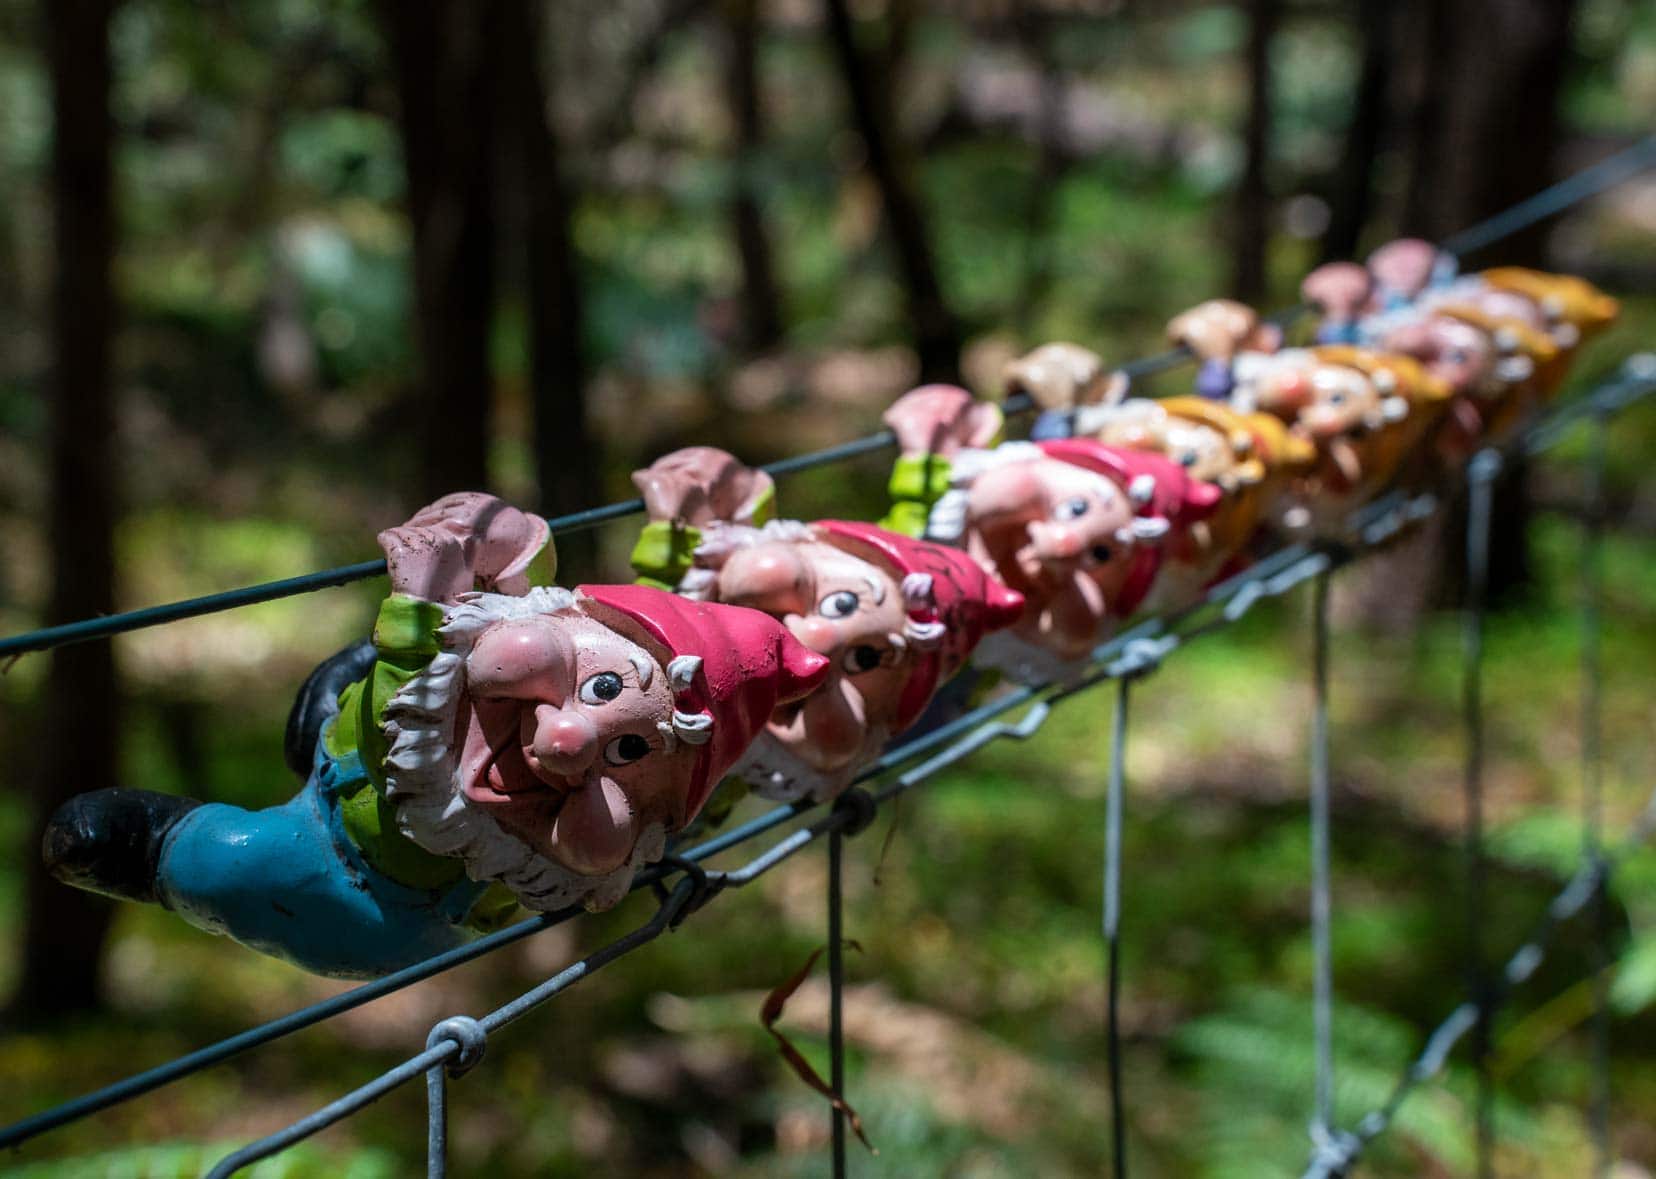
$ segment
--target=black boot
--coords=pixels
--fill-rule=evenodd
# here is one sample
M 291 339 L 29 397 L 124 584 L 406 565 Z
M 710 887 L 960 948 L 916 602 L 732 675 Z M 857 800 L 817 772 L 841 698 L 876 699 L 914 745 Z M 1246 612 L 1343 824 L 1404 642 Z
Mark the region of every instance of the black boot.
M 48 871 L 60 881 L 85 890 L 123 899 L 158 903 L 155 881 L 163 838 L 184 814 L 202 804 L 197 800 L 139 789 L 106 789 L 74 797 L 59 808 L 49 820 L 42 841 L 42 855 Z
M 325 721 L 338 713 L 338 693 L 348 685 L 367 676 L 373 667 L 377 652 L 371 641 L 362 640 L 338 652 L 317 666 L 298 690 L 288 718 L 283 745 L 285 763 L 302 780 L 307 779 L 312 769 L 315 746 Z

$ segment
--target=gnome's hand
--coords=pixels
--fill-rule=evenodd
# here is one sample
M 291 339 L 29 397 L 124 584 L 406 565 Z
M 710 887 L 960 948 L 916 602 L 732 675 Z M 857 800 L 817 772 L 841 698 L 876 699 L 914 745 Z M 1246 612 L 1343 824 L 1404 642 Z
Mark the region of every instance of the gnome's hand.
M 1361 316 L 1371 296 L 1373 285 L 1373 278 L 1365 267 L 1349 262 L 1332 262 L 1316 268 L 1306 276 L 1301 285 L 1302 297 L 1315 306 L 1324 318 L 1335 323 L 1352 323 Z
M 420 509 L 406 523 L 406 527 L 430 528 L 451 534 L 465 545 L 465 560 L 472 582 L 464 587 L 520 595 L 529 589 L 527 570 L 530 562 L 548 546 L 550 528 L 541 517 L 519 510 L 498 497 L 482 492 L 460 492 L 447 495 Z M 555 572 L 555 554 L 550 555 Z
M 764 471 L 746 466 L 729 453 L 713 447 L 699 446 L 684 448 L 664 456 L 648 467 L 634 472 L 631 478 L 641 493 L 649 520 L 702 527 L 715 522 L 752 523 L 775 489 L 772 479 Z
M 432 602 L 453 603 L 460 594 L 473 589 L 472 554 L 476 547 L 476 541 L 467 542 L 443 527 L 407 524 L 380 532 L 377 539 L 386 556 L 393 593 L 406 595 Z
M 1281 331 L 1273 325 L 1261 323 L 1254 309 L 1233 300 L 1215 299 L 1203 303 L 1175 317 L 1166 327 L 1170 342 L 1188 347 L 1200 360 L 1229 362 L 1240 352 L 1246 350 L 1273 352 L 1281 345 Z
M 1009 363 L 1002 372 L 1008 394 L 1021 392 L 1027 394 L 1040 409 L 1050 411 L 1070 410 L 1083 405 L 1118 403 L 1126 396 L 1129 379 L 1122 373 L 1106 373 L 1101 358 L 1089 349 L 1066 342 L 1053 342 L 1039 347 Z
M 919 387 L 903 395 L 883 415 L 884 423 L 894 431 L 902 455 L 934 455 L 947 458 L 964 448 L 981 448 L 989 446 L 1001 428 L 1002 416 L 997 405 L 977 400 L 966 390 L 952 385 L 934 384 Z

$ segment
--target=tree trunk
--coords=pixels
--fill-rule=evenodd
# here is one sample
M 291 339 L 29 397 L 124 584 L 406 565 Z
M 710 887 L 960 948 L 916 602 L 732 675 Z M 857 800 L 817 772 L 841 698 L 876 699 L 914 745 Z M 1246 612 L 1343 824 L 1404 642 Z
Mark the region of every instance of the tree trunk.
M 887 127 L 893 120 L 857 43 L 856 33 L 846 0 L 824 0 L 830 43 L 847 90 L 854 125 L 863 141 L 868 167 L 881 193 L 887 225 L 896 251 L 907 294 L 908 305 L 923 381 L 958 382 L 962 330 L 943 297 L 923 215 L 907 161 L 901 158 L 896 127 Z
M 504 0 L 503 77 L 498 123 L 502 129 L 504 178 L 522 218 L 533 418 L 534 463 L 540 491 L 539 509 L 549 517 L 574 512 L 603 501 L 601 456 L 586 424 L 588 362 L 584 342 L 584 310 L 571 223 L 573 203 L 563 171 L 542 68 L 545 28 L 543 0 Z M 597 559 L 593 533 L 585 530 L 558 537 L 560 566 L 592 573 Z
M 53 578 L 44 622 L 52 626 L 114 611 L 114 540 L 117 459 L 111 364 L 115 309 L 111 280 L 114 240 L 109 32 L 113 0 L 44 3 L 46 46 L 55 120 L 52 159 L 53 228 L 57 267 L 52 296 L 52 367 L 49 383 L 51 497 L 48 522 Z M 71 795 L 116 786 L 120 703 L 111 643 L 97 640 L 54 652 L 46 685 L 39 774 L 33 791 L 34 831 Z M 98 962 L 112 912 L 109 901 L 51 880 L 34 846 L 25 857 L 26 910 L 22 970 L 13 1010 L 25 1018 L 49 1017 L 92 1007 L 97 1003 Z
M 1358 31 L 1362 44 L 1361 64 L 1350 120 L 1330 187 L 1330 220 L 1323 237 L 1321 256 L 1323 262 L 1351 259 L 1357 255 L 1363 230 L 1373 210 L 1374 165 L 1386 132 L 1388 100 L 1388 78 L 1393 55 L 1392 6 L 1389 0 L 1357 0 Z
M 1018 43 L 1034 66 L 1039 80 L 1039 103 L 1036 130 L 1037 160 L 1029 187 L 1023 227 L 1024 245 L 1024 270 L 1009 318 L 1023 342 L 1030 343 L 1037 311 L 1050 290 L 1054 279 L 1053 222 L 1055 201 L 1070 160 L 1064 143 L 1067 117 L 1067 79 L 1055 57 L 1053 42 L 1057 34 L 1050 14 L 1033 6 L 1014 16 L 1014 29 Z
M 493 274 L 493 167 L 494 88 L 498 79 L 501 4 L 457 0 L 382 0 L 382 13 L 392 49 L 400 104 L 414 254 L 415 342 L 422 366 L 417 385 L 418 493 L 427 499 L 455 490 L 486 489 L 491 409 L 489 335 Z
M 762 353 L 778 347 L 783 337 L 782 299 L 774 268 L 773 253 L 760 202 L 760 167 L 763 145 L 758 57 L 761 28 L 758 0 L 731 0 L 725 5 L 728 36 L 726 70 L 727 86 L 735 131 L 734 172 L 731 207 L 732 228 L 742 270 L 742 343 L 747 352 Z
M 1459 5 L 1429 5 L 1427 61 L 1446 67 L 1430 71 L 1403 231 L 1439 241 L 1541 189 L 1554 178 L 1554 157 L 1559 137 L 1557 110 L 1575 0 L 1471 0 Z M 1527 533 L 1531 512 L 1523 463 L 1509 463 L 1497 487 L 1490 548 L 1489 592 L 1491 603 L 1510 599 L 1527 587 L 1531 577 Z M 1494 262 L 1535 265 L 1543 263 L 1545 224 L 1511 237 L 1462 263 L 1471 270 Z M 1452 548 L 1442 597 L 1455 598 L 1464 580 L 1463 518 L 1450 532 Z
M 1265 295 L 1270 224 L 1268 181 L 1272 95 L 1270 72 L 1270 50 L 1278 15 L 1278 0 L 1250 0 L 1247 68 L 1249 83 L 1249 104 L 1244 140 L 1244 167 L 1237 191 L 1233 253 L 1236 261 L 1232 289 L 1237 300 L 1257 305 Z

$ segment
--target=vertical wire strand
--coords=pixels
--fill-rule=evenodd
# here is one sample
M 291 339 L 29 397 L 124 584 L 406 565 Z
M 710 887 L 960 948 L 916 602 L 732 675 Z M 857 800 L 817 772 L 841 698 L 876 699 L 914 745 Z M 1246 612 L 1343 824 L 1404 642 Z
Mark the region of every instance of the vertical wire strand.
M 1313 698 L 1310 761 L 1311 928 L 1314 964 L 1315 1109 L 1312 1136 L 1319 1145 L 1330 1138 L 1334 1126 L 1333 998 L 1331 934 L 1330 806 L 1330 772 L 1328 712 L 1328 656 L 1329 644 L 1328 599 L 1330 575 L 1326 569 L 1314 581 L 1312 609 L 1312 643 Z
M 1102 925 L 1107 955 L 1107 1050 L 1111 1119 L 1111 1150 L 1114 1179 L 1126 1179 L 1126 1134 L 1122 1074 L 1122 1057 L 1119 1018 L 1120 964 L 1121 861 L 1126 738 L 1131 676 L 1123 676 L 1118 682 L 1118 697 L 1114 715 L 1108 783 Z
M 1610 976 L 1608 883 L 1603 846 L 1602 713 L 1602 667 L 1601 654 L 1604 584 L 1605 473 L 1607 450 L 1607 417 L 1601 413 L 1592 418 L 1587 471 L 1587 517 L 1583 558 L 1582 651 L 1582 708 L 1583 848 L 1585 858 L 1597 874 L 1592 917 L 1593 1007 L 1591 1029 L 1592 1059 L 1589 1121 L 1594 1145 L 1594 1176 L 1607 1179 L 1612 1169 L 1609 989 Z
M 831 1074 L 830 1083 L 834 1094 L 843 1100 L 845 1093 L 844 1047 L 842 1016 L 843 966 L 842 899 L 842 861 L 843 839 L 841 831 L 836 828 L 830 833 L 828 849 L 828 964 L 830 989 L 829 1040 Z M 835 1179 L 844 1179 L 846 1172 L 846 1128 L 844 1112 L 840 1106 L 832 1108 L 832 1173 Z
M 1490 531 L 1494 483 L 1501 465 L 1499 453 L 1487 449 L 1474 457 L 1468 468 L 1469 488 L 1466 547 L 1467 585 L 1462 619 L 1463 687 L 1463 720 L 1466 746 L 1463 788 L 1465 812 L 1466 930 L 1469 988 L 1477 1015 L 1471 1044 L 1476 1075 L 1476 1173 L 1479 1179 L 1490 1179 L 1494 1144 L 1493 1085 L 1489 1067 L 1492 1012 L 1490 978 L 1483 945 L 1486 877 L 1484 842 L 1483 768 L 1485 740 L 1482 695 L 1482 677 Z
M 427 1169 L 428 1179 L 444 1179 L 446 1172 L 446 1065 L 441 1063 L 427 1071 L 428 1126 Z

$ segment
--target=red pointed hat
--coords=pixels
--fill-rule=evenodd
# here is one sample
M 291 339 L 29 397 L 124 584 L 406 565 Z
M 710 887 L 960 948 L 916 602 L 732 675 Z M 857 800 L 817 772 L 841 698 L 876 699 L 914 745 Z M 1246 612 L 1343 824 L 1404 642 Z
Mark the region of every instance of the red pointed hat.
M 685 655 L 700 657 L 701 665 L 687 684 L 673 683 L 675 709 L 688 714 L 706 714 L 712 721 L 709 739 L 699 747 L 680 827 L 694 818 L 718 782 L 764 728 L 777 706 L 802 698 L 824 681 L 830 661 L 799 643 L 780 622 L 755 609 L 695 601 L 644 585 L 581 585 L 578 592 L 602 609 L 621 614 L 670 660 Z
M 1047 456 L 1103 474 L 1127 493 L 1139 517 L 1166 521 L 1170 529 L 1181 529 L 1212 515 L 1224 497 L 1221 487 L 1190 478 L 1183 467 L 1158 453 L 1109 445 L 1089 439 L 1073 438 L 1044 441 L 1038 444 Z M 1122 617 L 1132 614 L 1148 593 L 1162 562 L 1165 544 L 1136 544 L 1134 562 L 1112 611 Z
M 1023 614 L 1023 596 L 999 582 L 963 551 L 902 535 L 867 523 L 825 519 L 812 525 L 827 543 L 889 569 L 900 583 L 916 573 L 930 578 L 930 593 L 908 598 L 908 618 L 917 623 L 941 623 L 945 630 L 939 645 L 919 652 L 899 699 L 897 725 L 901 729 L 916 721 L 939 687 L 959 669 L 986 633 L 1012 625 Z

